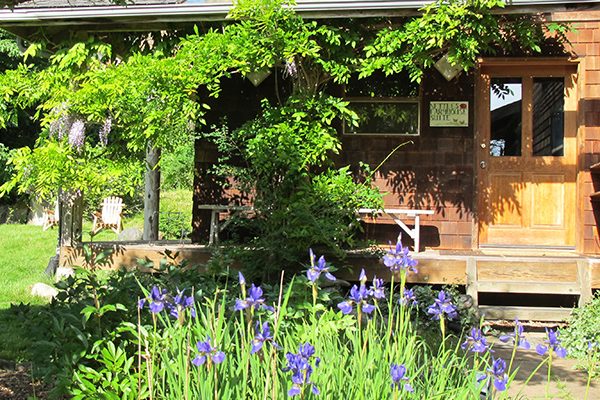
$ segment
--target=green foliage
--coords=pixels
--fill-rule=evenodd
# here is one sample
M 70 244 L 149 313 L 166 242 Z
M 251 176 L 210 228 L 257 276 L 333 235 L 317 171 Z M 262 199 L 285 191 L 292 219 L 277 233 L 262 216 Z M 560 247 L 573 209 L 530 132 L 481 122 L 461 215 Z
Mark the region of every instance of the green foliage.
M 516 51 L 539 53 L 547 32 L 554 33 L 559 40 L 565 41 L 566 26 L 554 23 L 546 24 L 540 16 L 534 15 L 503 16 L 498 13 L 498 9 L 504 7 L 506 3 L 502 0 L 438 0 L 424 7 L 420 16 L 410 19 L 400 27 L 392 25 L 379 31 L 376 40 L 365 48 L 365 55 L 361 75 L 366 77 L 376 70 L 383 70 L 387 75 L 404 71 L 408 71 L 412 80 L 420 81 L 425 70 L 431 67 L 446 52 L 449 62 L 466 70 L 473 68 L 478 56 L 500 52 L 509 53 Z
M 333 97 L 321 95 L 315 97 L 291 96 L 284 107 L 273 107 L 264 102 L 262 114 L 234 132 L 220 131 L 211 136 L 224 156 L 219 163 L 221 175 L 233 177 L 237 187 L 242 193 L 253 197 L 255 217 L 250 220 L 241 220 L 237 222 L 251 233 L 253 249 L 247 258 L 254 268 L 265 274 L 291 266 L 297 266 L 297 260 L 303 259 L 306 249 L 310 247 L 320 247 L 339 252 L 342 247 L 351 245 L 357 224 L 354 212 L 359 207 L 380 207 L 382 197 L 372 188 L 368 179 L 363 183 L 356 183 L 348 167 L 337 170 L 332 167 L 331 156 L 340 152 L 340 142 L 333 124 L 335 119 L 344 119 L 351 123 L 355 122 L 355 114 L 347 108 L 348 103 Z
M 194 142 L 191 140 L 184 143 L 167 153 L 163 152 L 160 163 L 161 175 L 161 189 L 165 190 L 184 189 L 189 189 L 193 187 L 194 169 Z
M 575 308 L 568 321 L 568 327 L 561 329 L 561 339 L 565 347 L 569 349 L 569 354 L 576 357 L 585 359 L 587 355 L 589 343 L 600 343 L 600 295 L 598 293 L 592 300 L 580 308 Z

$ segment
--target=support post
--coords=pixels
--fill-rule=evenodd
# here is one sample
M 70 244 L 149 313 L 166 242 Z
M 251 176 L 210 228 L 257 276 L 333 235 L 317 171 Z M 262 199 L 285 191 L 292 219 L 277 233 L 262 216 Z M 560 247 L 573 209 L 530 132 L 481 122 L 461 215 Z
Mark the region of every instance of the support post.
M 592 292 L 591 281 L 591 267 L 589 261 L 584 260 L 577 261 L 578 276 L 578 280 L 580 288 L 580 296 L 578 305 L 581 307 L 585 305 L 589 301 L 593 298 Z
M 79 191 L 63 191 L 59 197 L 60 245 L 62 247 L 75 247 L 81 244 L 82 240 L 83 201 L 83 194 Z
M 154 147 L 150 142 L 147 147 L 146 156 L 145 189 L 144 196 L 144 217 L 143 240 L 152 241 L 158 240 L 159 224 L 159 209 L 160 187 L 160 170 L 158 166 L 160 159 L 161 152 L 159 148 Z
M 466 292 L 473 300 L 473 307 L 479 307 L 478 300 L 477 273 L 477 265 L 476 261 L 474 257 L 468 257 L 466 263 L 466 271 L 467 277 Z

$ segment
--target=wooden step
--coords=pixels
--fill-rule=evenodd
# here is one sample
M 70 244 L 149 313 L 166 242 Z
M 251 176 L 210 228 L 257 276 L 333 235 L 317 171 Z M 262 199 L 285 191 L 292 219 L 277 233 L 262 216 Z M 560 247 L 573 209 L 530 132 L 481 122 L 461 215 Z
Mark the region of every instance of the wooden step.
M 568 308 L 546 307 L 534 307 L 512 306 L 479 306 L 480 314 L 487 320 L 497 320 L 501 319 L 506 320 L 513 320 L 517 317 L 520 321 L 531 320 L 536 321 L 557 322 L 567 320 L 571 313 L 572 309 Z
M 579 285 L 575 282 L 533 282 L 511 281 L 477 281 L 476 286 L 478 292 L 493 293 L 522 293 L 545 294 L 579 295 L 581 291 Z

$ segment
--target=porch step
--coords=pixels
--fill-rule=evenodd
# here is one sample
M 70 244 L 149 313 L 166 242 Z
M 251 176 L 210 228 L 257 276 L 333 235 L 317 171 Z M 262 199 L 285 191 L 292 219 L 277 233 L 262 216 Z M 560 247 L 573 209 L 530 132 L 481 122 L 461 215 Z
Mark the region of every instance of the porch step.
M 507 293 L 549 294 L 580 295 L 581 291 L 580 285 L 575 282 L 571 283 L 567 282 L 533 282 L 511 281 L 493 281 L 489 282 L 483 281 L 477 282 L 477 289 L 479 293 L 492 293 L 496 292 Z
M 479 306 L 480 314 L 485 317 L 486 320 L 513 320 L 517 318 L 522 321 L 527 320 L 531 320 L 548 322 L 565 321 L 570 316 L 572 309 L 567 308 L 545 307 L 504 306 Z

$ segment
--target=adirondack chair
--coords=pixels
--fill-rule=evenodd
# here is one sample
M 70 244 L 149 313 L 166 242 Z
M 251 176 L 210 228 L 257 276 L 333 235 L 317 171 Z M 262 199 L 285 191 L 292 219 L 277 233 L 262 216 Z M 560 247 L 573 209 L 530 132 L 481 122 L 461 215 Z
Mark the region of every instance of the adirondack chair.
M 90 235 L 93 236 L 104 229 L 110 229 L 118 234 L 122 229 L 122 220 L 121 216 L 123 208 L 123 200 L 119 197 L 111 197 L 104 198 L 101 212 L 96 211 L 93 216 L 93 226 Z

